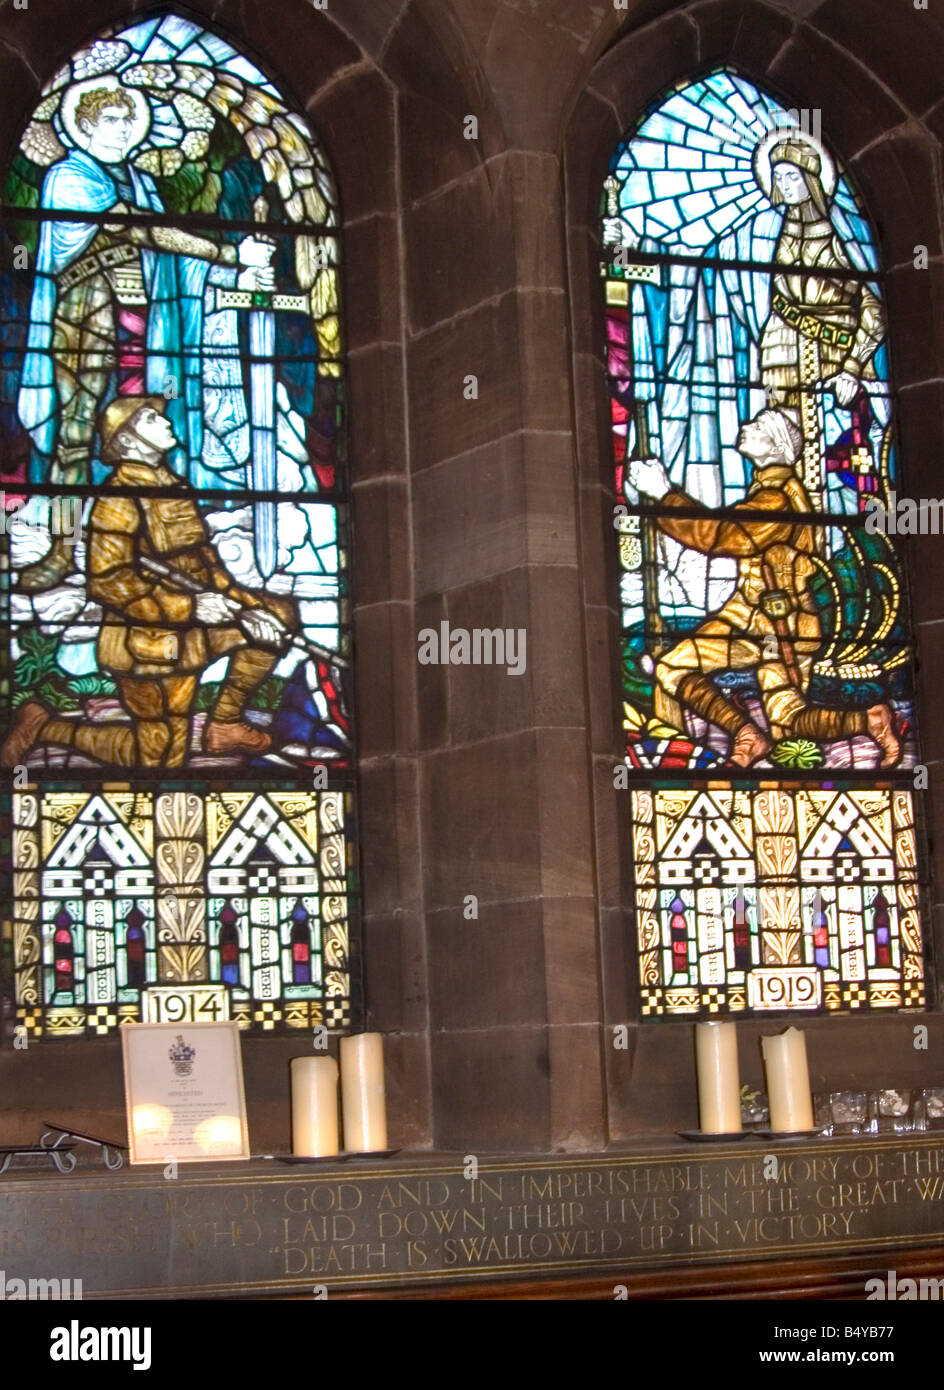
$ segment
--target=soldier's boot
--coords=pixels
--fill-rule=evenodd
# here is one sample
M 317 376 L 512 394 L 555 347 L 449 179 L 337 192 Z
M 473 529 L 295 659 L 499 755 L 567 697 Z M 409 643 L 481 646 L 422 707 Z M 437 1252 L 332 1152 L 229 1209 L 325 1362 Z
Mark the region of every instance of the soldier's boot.
M 879 767 L 889 767 L 897 764 L 900 754 L 900 742 L 896 729 L 894 713 L 886 703 L 872 705 L 867 710 L 841 711 L 814 708 L 801 711 L 792 721 L 791 730 L 793 734 L 818 739 L 830 739 L 868 735 L 875 741 L 882 753 Z
M 48 712 L 36 701 L 26 701 L 17 708 L 13 723 L 0 749 L 0 766 L 13 767 L 21 764 L 25 756 L 36 743 L 43 728 L 49 720 Z
M 205 726 L 203 738 L 204 750 L 209 753 L 251 752 L 264 753 L 271 747 L 271 739 L 269 735 L 241 721 L 233 721 L 209 720 Z
M 55 536 L 49 551 L 40 559 L 15 572 L 17 577 L 17 588 L 30 592 L 46 591 L 63 582 L 67 576 L 75 571 L 75 541 L 72 537 Z
M 743 725 L 736 735 L 729 760 L 733 765 L 746 767 L 750 766 L 768 753 L 772 745 L 770 740 L 752 722 Z
M 272 670 L 278 659 L 277 653 L 248 646 L 235 652 L 232 658 L 215 706 L 204 729 L 203 744 L 207 753 L 247 752 L 263 754 L 271 747 L 272 740 L 268 734 L 244 721 L 241 717 L 247 701 L 263 679 Z
M 900 742 L 896 732 L 893 712 L 887 704 L 878 704 L 867 709 L 866 714 L 869 734 L 878 745 L 883 755 L 879 767 L 890 767 L 898 762 L 900 754 Z
M 709 678 L 698 673 L 690 673 L 680 682 L 677 693 L 679 702 L 735 737 L 730 760 L 736 766 L 748 766 L 763 757 L 771 747 L 771 740 L 719 692 Z

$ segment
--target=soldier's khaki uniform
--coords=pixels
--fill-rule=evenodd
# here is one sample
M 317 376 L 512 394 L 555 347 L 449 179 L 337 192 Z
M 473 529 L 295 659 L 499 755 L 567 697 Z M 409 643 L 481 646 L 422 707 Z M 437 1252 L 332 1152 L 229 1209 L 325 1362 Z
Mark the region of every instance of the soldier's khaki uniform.
M 165 467 L 127 461 L 120 463 L 109 482 L 109 491 L 92 509 L 87 538 L 89 595 L 103 605 L 104 619 L 96 647 L 100 669 L 115 676 L 122 704 L 134 722 L 76 725 L 70 721 L 50 720 L 42 729 L 43 742 L 65 744 L 101 760 L 123 766 L 180 766 L 187 754 L 191 711 L 202 670 L 230 652 L 228 669 L 211 719 L 223 723 L 238 723 L 249 695 L 275 666 L 280 654 L 251 643 L 235 623 L 207 627 L 194 621 L 195 597 L 148 571 L 140 562 L 148 556 L 190 577 L 205 590 L 216 590 L 246 607 L 262 607 L 292 630 L 298 625 L 294 601 L 239 587 L 219 560 L 195 501 L 191 497 L 163 498 L 120 496 L 121 488 L 180 488 L 181 479 Z
M 818 739 L 865 732 L 866 714 L 809 707 L 806 697 L 814 658 L 822 643 L 819 615 L 808 586 L 817 567 L 811 557 L 817 548 L 813 528 L 783 513 L 813 511 L 806 489 L 789 466 L 775 465 L 758 470 L 744 500 L 732 509 L 779 513 L 768 520 L 701 517 L 686 519 L 664 514 L 657 519 L 660 528 L 679 543 L 713 557 L 728 556 L 739 560 L 736 587 L 722 608 L 660 658 L 656 668 L 655 710 L 660 720 L 683 729 L 681 706 L 686 705 L 735 735 L 750 720 L 722 696 L 710 682 L 711 675 L 728 670 L 753 670 L 760 686 L 763 704 L 774 739 L 799 734 Z M 682 491 L 671 490 L 660 502 L 667 509 L 698 506 Z M 792 678 L 784 657 L 783 637 L 789 641 L 799 681 Z

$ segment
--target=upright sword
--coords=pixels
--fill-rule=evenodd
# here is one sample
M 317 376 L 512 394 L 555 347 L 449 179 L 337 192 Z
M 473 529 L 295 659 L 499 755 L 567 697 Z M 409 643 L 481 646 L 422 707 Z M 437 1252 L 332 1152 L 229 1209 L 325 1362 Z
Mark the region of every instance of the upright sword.
M 270 306 L 251 308 L 249 318 L 251 426 L 252 481 L 255 492 L 272 492 L 276 489 L 277 469 L 275 421 L 275 378 L 272 360 L 275 349 L 275 314 Z M 258 568 L 264 579 L 268 579 L 275 571 L 277 560 L 277 517 L 276 504 L 267 498 L 254 504 L 254 526 Z M 256 222 L 265 222 L 268 215 L 268 204 L 264 197 L 258 197 L 252 206 Z M 253 295 L 254 303 L 265 302 L 262 297 Z
M 252 487 L 255 492 L 274 492 L 277 487 L 277 440 L 275 410 L 276 386 L 273 359 L 275 348 L 275 317 L 277 311 L 308 313 L 309 303 L 307 295 L 292 295 L 256 289 L 228 289 L 217 287 L 215 299 L 215 309 L 249 309 L 250 383 L 250 442 Z M 277 504 L 268 498 L 253 503 L 254 533 L 257 567 L 265 580 L 276 571 L 278 555 L 277 530 Z M 264 223 L 268 217 L 268 204 L 264 196 L 254 200 L 253 213 L 256 223 Z

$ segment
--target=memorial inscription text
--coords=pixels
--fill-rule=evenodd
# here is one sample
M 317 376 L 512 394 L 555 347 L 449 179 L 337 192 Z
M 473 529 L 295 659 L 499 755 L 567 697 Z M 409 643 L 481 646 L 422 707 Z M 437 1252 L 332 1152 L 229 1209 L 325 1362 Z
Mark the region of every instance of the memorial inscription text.
M 695 1157 L 480 1164 L 478 1177 L 466 1178 L 460 1159 L 353 1171 L 285 1176 L 267 1163 L 258 1175 L 199 1176 L 182 1166 L 176 1181 L 137 1172 L 133 1180 L 76 1175 L 58 1182 L 22 1180 L 0 1184 L 0 1258 L 8 1270 L 24 1277 L 53 1260 L 67 1274 L 83 1277 L 86 1295 L 162 1290 L 172 1267 L 177 1290 L 206 1292 L 438 1278 L 443 1280 L 527 1270 L 572 1270 L 591 1265 L 617 1269 L 656 1260 L 851 1248 L 944 1235 L 944 1145 L 930 1140 L 796 1147 Z

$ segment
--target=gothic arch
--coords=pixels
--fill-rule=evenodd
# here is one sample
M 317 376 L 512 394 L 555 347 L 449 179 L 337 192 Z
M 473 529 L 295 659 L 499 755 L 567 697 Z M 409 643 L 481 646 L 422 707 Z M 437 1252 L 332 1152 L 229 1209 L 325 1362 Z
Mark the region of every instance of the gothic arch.
M 673 5 L 626 20 L 618 38 L 593 64 L 572 113 L 564 144 L 565 197 L 571 301 L 583 587 L 587 607 L 589 683 L 601 691 L 591 722 L 599 903 L 608 1021 L 637 1017 L 638 981 L 624 946 L 636 929 L 628 904 L 632 877 L 627 839 L 618 828 L 622 794 L 613 790 L 613 762 L 621 737 L 612 711 L 619 709 L 615 564 L 612 559 L 613 489 L 606 477 L 611 452 L 604 381 L 598 197 L 610 153 L 660 92 L 711 67 L 730 62 L 750 78 L 792 98 L 788 105 L 822 108 L 822 126 L 845 161 L 877 225 L 885 256 L 887 298 L 902 451 L 911 490 L 935 495 L 933 472 L 927 462 L 942 450 L 942 393 L 937 382 L 944 351 L 939 323 L 920 297 L 940 302 L 939 123 L 924 71 L 914 76 L 866 69 L 855 33 L 840 33 L 838 22 L 796 19 L 769 5 Z M 610 1053 L 606 1061 L 612 1133 L 630 1133 L 639 1127 L 631 1111 L 660 1106 L 644 1075 L 651 1065 L 662 1077 L 688 1067 L 688 1029 L 669 1026 L 631 1031 L 627 1053 Z M 923 625 L 938 617 L 938 600 L 930 584 L 912 595 L 919 650 Z M 936 758 L 938 735 L 919 680 L 918 713 L 925 758 Z M 932 543 L 916 540 L 916 566 L 941 568 Z M 929 247 L 931 265 L 921 278 L 913 269 L 913 247 L 920 239 Z M 932 956 L 941 949 L 929 922 Z M 900 1025 L 886 1017 L 880 1025 L 893 1033 Z
M 501 133 L 487 93 L 457 29 L 431 6 L 344 2 L 323 13 L 307 4 L 259 5 L 249 17 L 242 5 L 210 6 L 199 2 L 186 7 L 187 16 L 217 29 L 272 68 L 280 87 L 315 124 L 338 176 L 347 264 L 343 269 L 352 404 L 355 522 L 373 543 L 362 547 L 353 615 L 358 656 L 355 705 L 361 712 L 360 782 L 367 811 L 362 828 L 364 907 L 369 1024 L 389 1032 L 388 1064 L 392 1092 L 406 1107 L 400 1131 L 420 1145 L 430 1136 L 425 976 L 402 991 L 385 987 L 424 959 L 423 892 L 414 848 L 420 832 L 415 727 L 416 681 L 409 613 L 413 589 L 409 549 L 404 553 L 403 536 L 409 537 L 417 422 L 427 444 L 431 422 L 423 352 L 410 319 L 432 323 L 462 308 L 460 291 L 454 306 L 441 290 L 432 319 L 421 303 L 427 282 L 443 285 L 431 262 L 451 263 L 450 249 L 433 235 L 421 263 L 406 257 L 402 218 L 418 223 L 441 187 L 464 181 L 463 226 L 466 236 L 493 225 L 492 195 L 483 161 L 501 145 Z M 101 2 L 78 13 L 66 3 L 44 13 L 43 26 L 21 25 L 9 10 L 0 57 L 6 95 L 0 111 L 0 135 L 8 160 L 42 84 L 62 60 L 96 32 L 126 18 L 125 7 Z M 270 1109 L 264 1080 L 253 1103 L 281 1124 L 281 1104 Z M 479 117 L 479 141 L 463 139 L 462 117 L 472 111 Z M 469 356 L 455 345 L 434 349 L 437 366 L 459 355 L 467 368 Z M 289 1046 L 272 1040 L 272 1061 Z M 392 699 L 370 698 L 390 684 Z M 412 540 L 423 544 L 422 526 Z

